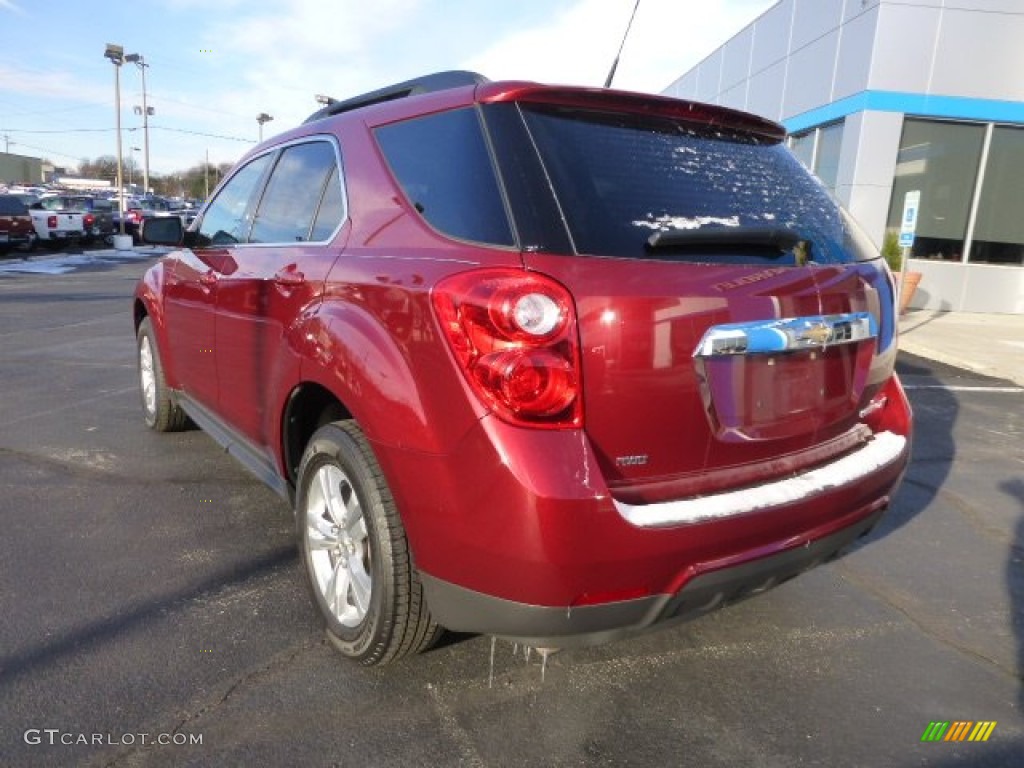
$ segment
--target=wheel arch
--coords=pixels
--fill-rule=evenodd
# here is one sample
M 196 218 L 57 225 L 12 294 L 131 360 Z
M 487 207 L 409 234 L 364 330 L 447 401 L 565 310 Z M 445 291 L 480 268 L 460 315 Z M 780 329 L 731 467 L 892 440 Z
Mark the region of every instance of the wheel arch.
M 447 453 L 485 412 L 466 398 L 465 386 L 438 336 L 424 335 L 416 340 L 389 327 L 387 319 L 369 307 L 349 301 L 327 301 L 320 306 L 315 316 L 306 320 L 293 338 L 302 338 L 295 348 L 301 360 L 300 384 L 287 396 L 282 425 L 283 435 L 289 433 L 291 409 L 297 405 L 318 404 L 331 398 L 339 409 L 358 424 L 371 443 L 425 453 Z
M 313 435 L 323 425 L 336 421 L 353 418 L 351 412 L 334 393 L 319 383 L 306 381 L 293 388 L 286 399 L 282 417 L 281 440 L 281 454 L 286 480 L 293 489 L 297 486 L 298 472 L 305 449 Z

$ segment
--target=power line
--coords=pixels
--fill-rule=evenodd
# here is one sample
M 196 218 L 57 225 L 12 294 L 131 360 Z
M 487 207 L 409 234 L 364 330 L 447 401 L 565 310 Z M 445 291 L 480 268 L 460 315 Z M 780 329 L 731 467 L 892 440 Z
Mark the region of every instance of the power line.
M 113 127 L 107 128 L 46 129 L 32 129 L 0 128 L 3 133 L 41 134 L 62 134 L 75 133 L 112 132 L 117 129 Z M 234 141 L 246 143 L 257 143 L 253 140 L 245 137 L 230 136 L 176 128 L 165 126 L 156 126 L 150 125 L 151 129 Z M 128 127 L 121 130 L 128 132 L 140 130 L 140 127 Z
M 257 143 L 256 141 L 248 138 L 222 135 L 202 132 L 183 129 L 179 129 L 162 126 L 152 126 L 151 124 L 150 129 L 169 131 L 173 132 L 227 140 L 253 144 Z
M 87 128 L 65 129 L 30 129 L 8 128 L 0 128 L 0 131 L 15 133 L 42 134 L 88 133 L 91 132 L 106 132 L 115 131 L 114 127 L 108 128 Z M 125 130 L 135 130 L 133 127 Z

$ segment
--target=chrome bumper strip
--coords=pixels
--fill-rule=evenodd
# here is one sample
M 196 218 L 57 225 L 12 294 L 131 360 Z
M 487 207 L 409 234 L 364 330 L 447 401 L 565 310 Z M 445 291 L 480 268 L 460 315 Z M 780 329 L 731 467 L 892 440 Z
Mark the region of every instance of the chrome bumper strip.
M 660 527 L 704 522 L 731 517 L 796 502 L 833 489 L 853 484 L 897 460 L 906 448 L 907 439 L 891 432 L 882 432 L 877 434 L 860 449 L 835 461 L 798 475 L 774 482 L 703 497 L 643 505 L 633 505 L 613 500 L 617 510 L 624 519 L 638 527 Z
M 768 354 L 807 349 L 818 349 L 834 345 L 852 343 L 877 337 L 878 329 L 874 318 L 868 311 L 844 314 L 809 316 L 717 325 L 708 329 L 693 353 L 693 357 L 709 357 L 746 354 Z

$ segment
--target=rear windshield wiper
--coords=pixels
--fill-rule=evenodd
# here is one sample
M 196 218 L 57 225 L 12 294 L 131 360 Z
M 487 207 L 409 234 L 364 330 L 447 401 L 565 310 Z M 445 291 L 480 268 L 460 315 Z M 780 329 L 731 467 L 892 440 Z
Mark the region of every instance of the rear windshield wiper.
M 715 249 L 739 247 L 748 247 L 777 250 L 780 254 L 788 252 L 804 240 L 799 233 L 782 227 L 739 226 L 687 229 L 666 229 L 654 233 L 646 240 L 646 246 L 649 250 L 668 249 L 691 249 L 711 247 Z

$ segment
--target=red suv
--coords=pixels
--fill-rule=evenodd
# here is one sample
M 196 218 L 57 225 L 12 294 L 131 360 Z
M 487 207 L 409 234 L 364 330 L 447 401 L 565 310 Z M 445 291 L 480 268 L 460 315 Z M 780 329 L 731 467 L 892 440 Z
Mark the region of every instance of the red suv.
M 756 116 L 707 105 L 620 91 L 488 80 L 461 72 L 433 75 L 328 106 L 296 128 L 256 147 L 228 175 L 187 232 L 177 218 L 146 220 L 144 238 L 178 246 L 138 284 L 134 309 L 145 420 L 160 432 L 196 423 L 293 505 L 304 569 L 331 641 L 343 654 L 368 665 L 427 648 L 443 627 L 556 647 L 609 640 L 754 593 L 831 557 L 879 521 L 908 463 L 912 415 L 897 377 L 893 281 L 875 248 L 783 145 L 783 128 Z

